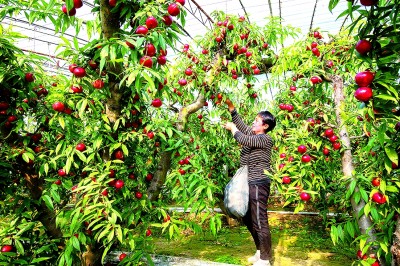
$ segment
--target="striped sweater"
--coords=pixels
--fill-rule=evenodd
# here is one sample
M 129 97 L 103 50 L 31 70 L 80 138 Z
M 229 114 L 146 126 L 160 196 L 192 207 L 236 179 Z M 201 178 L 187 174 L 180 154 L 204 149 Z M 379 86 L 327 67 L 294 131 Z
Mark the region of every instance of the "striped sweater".
M 257 135 L 253 133 L 251 127 L 247 126 L 243 121 L 235 109 L 231 113 L 232 121 L 236 126 L 238 130 L 235 134 L 234 137 L 237 142 L 242 145 L 242 148 L 240 156 L 240 166 L 248 165 L 248 179 L 249 183 L 270 182 L 270 180 L 264 172 L 264 170 L 271 171 L 271 152 L 273 144 L 272 138 L 267 134 L 259 134 Z

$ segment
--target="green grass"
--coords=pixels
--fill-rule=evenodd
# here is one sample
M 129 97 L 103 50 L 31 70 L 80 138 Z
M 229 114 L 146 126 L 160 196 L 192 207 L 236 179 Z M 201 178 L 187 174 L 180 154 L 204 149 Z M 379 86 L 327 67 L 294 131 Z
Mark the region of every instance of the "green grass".
M 329 266 L 336 266 L 351 265 L 354 258 L 355 251 L 347 247 L 333 245 L 329 236 L 329 232 L 323 227 L 320 218 L 316 217 L 301 215 L 281 215 L 270 212 L 269 217 L 270 226 L 272 237 L 274 266 L 296 265 Z M 255 253 L 255 248 L 251 236 L 245 227 L 240 225 L 231 227 L 226 226 L 220 232 L 216 238 L 208 232 L 196 235 L 187 230 L 178 240 L 167 240 L 163 238 L 154 237 L 155 241 L 155 254 L 160 255 L 187 257 L 210 261 L 243 265 L 247 265 L 247 258 Z

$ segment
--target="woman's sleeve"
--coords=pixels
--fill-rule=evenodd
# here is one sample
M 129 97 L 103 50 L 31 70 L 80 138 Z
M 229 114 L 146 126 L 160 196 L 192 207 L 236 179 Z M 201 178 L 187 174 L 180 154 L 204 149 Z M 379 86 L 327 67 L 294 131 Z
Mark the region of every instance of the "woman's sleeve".
M 242 145 L 254 148 L 272 148 L 273 144 L 272 139 L 269 135 L 265 134 L 250 135 L 246 135 L 239 131 L 237 131 L 234 136 L 235 140 Z
M 236 110 L 235 108 L 231 113 L 232 118 L 232 122 L 235 124 L 238 130 L 247 135 L 252 135 L 253 133 L 251 127 L 250 127 L 245 124 Z

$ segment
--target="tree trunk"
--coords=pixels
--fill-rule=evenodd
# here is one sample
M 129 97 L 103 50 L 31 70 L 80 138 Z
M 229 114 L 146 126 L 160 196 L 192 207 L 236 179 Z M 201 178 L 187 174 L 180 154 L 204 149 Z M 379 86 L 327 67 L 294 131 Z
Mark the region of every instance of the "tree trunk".
M 391 265 L 394 266 L 400 266 L 400 217 L 398 217 L 397 220 L 396 229 L 394 235 L 393 243 L 391 248 L 391 252 L 393 257 Z
M 336 119 L 337 124 L 340 129 L 339 136 L 344 148 L 344 152 L 342 156 L 342 169 L 344 176 L 348 177 L 352 180 L 356 179 L 353 175 L 354 167 L 352 160 L 351 145 L 349 136 L 345 125 L 341 113 L 344 108 L 345 102 L 344 104 L 343 79 L 339 76 L 333 76 L 332 79 L 333 80 L 334 92 L 335 107 Z M 353 217 L 359 217 L 357 221 L 360 230 L 362 234 L 368 234 L 369 238 L 368 238 L 367 242 L 371 242 L 376 239 L 375 234 L 375 230 L 371 229 L 373 225 L 369 217 L 363 214 L 359 216 L 361 209 L 365 207 L 365 202 L 361 199 L 357 204 L 353 194 L 351 198 L 351 203 L 353 210 Z M 354 192 L 360 191 L 356 185 Z
M 172 151 L 166 151 L 161 154 L 161 157 L 158 163 L 157 170 L 155 174 L 147 191 L 148 196 L 149 200 L 153 201 L 158 199 L 162 186 L 165 182 L 168 171 L 171 165 L 171 161 Z M 194 113 L 204 106 L 205 98 L 202 94 L 199 94 L 197 98 L 194 102 L 187 106 L 182 107 L 179 113 L 178 117 L 178 121 L 176 125 L 177 129 L 183 132 L 189 115 L 192 113 Z
M 63 235 L 60 229 L 56 227 L 55 218 L 56 220 L 56 213 L 48 208 L 43 201 L 38 205 L 36 205 L 36 209 L 38 212 L 37 216 L 39 221 L 41 222 L 46 229 L 46 232 L 54 238 L 58 238 L 61 239 Z M 23 169 L 23 173 L 26 183 L 31 195 L 32 199 L 37 200 L 41 198 L 43 190 L 43 179 L 39 178 L 37 174 L 30 173 L 29 169 Z
M 119 83 L 123 69 L 121 63 L 109 62 L 107 59 L 106 70 L 109 75 L 109 82 L 108 84 L 111 95 L 107 100 L 105 104 L 106 112 L 107 117 L 111 125 L 115 123 L 121 114 L 121 104 L 120 102 L 122 95 L 119 89 Z M 102 35 L 103 39 L 109 39 L 116 36 L 120 31 L 119 12 L 112 13 L 110 5 L 108 4 L 108 0 L 100 0 L 100 19 Z M 104 248 L 99 244 L 94 243 L 94 244 L 86 246 L 86 251 L 82 253 L 81 260 L 81 266 L 88 266 L 101 265 L 101 258 Z M 110 161 L 108 149 L 101 154 L 104 161 Z

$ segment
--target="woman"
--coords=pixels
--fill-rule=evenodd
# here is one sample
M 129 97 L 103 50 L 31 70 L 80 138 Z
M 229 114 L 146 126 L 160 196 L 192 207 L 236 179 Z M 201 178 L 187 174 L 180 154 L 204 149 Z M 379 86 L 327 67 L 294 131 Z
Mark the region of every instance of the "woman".
M 263 171 L 271 171 L 271 152 L 273 144 L 272 138 L 266 133 L 272 131 L 276 124 L 274 116 L 269 111 L 261 111 L 256 117 L 251 127 L 244 124 L 231 101 L 227 98 L 226 103 L 231 114 L 232 118 L 232 122 L 227 122 L 223 127 L 231 131 L 236 141 L 242 145 L 240 160 L 240 166 L 248 164 L 249 200 L 249 207 L 246 214 L 243 218 L 244 223 L 250 232 L 254 240 L 257 250 L 254 256 L 250 257 L 248 261 L 255 264 L 252 266 L 270 266 L 271 252 L 271 238 L 268 221 L 267 210 L 267 203 L 270 192 L 270 180 Z

